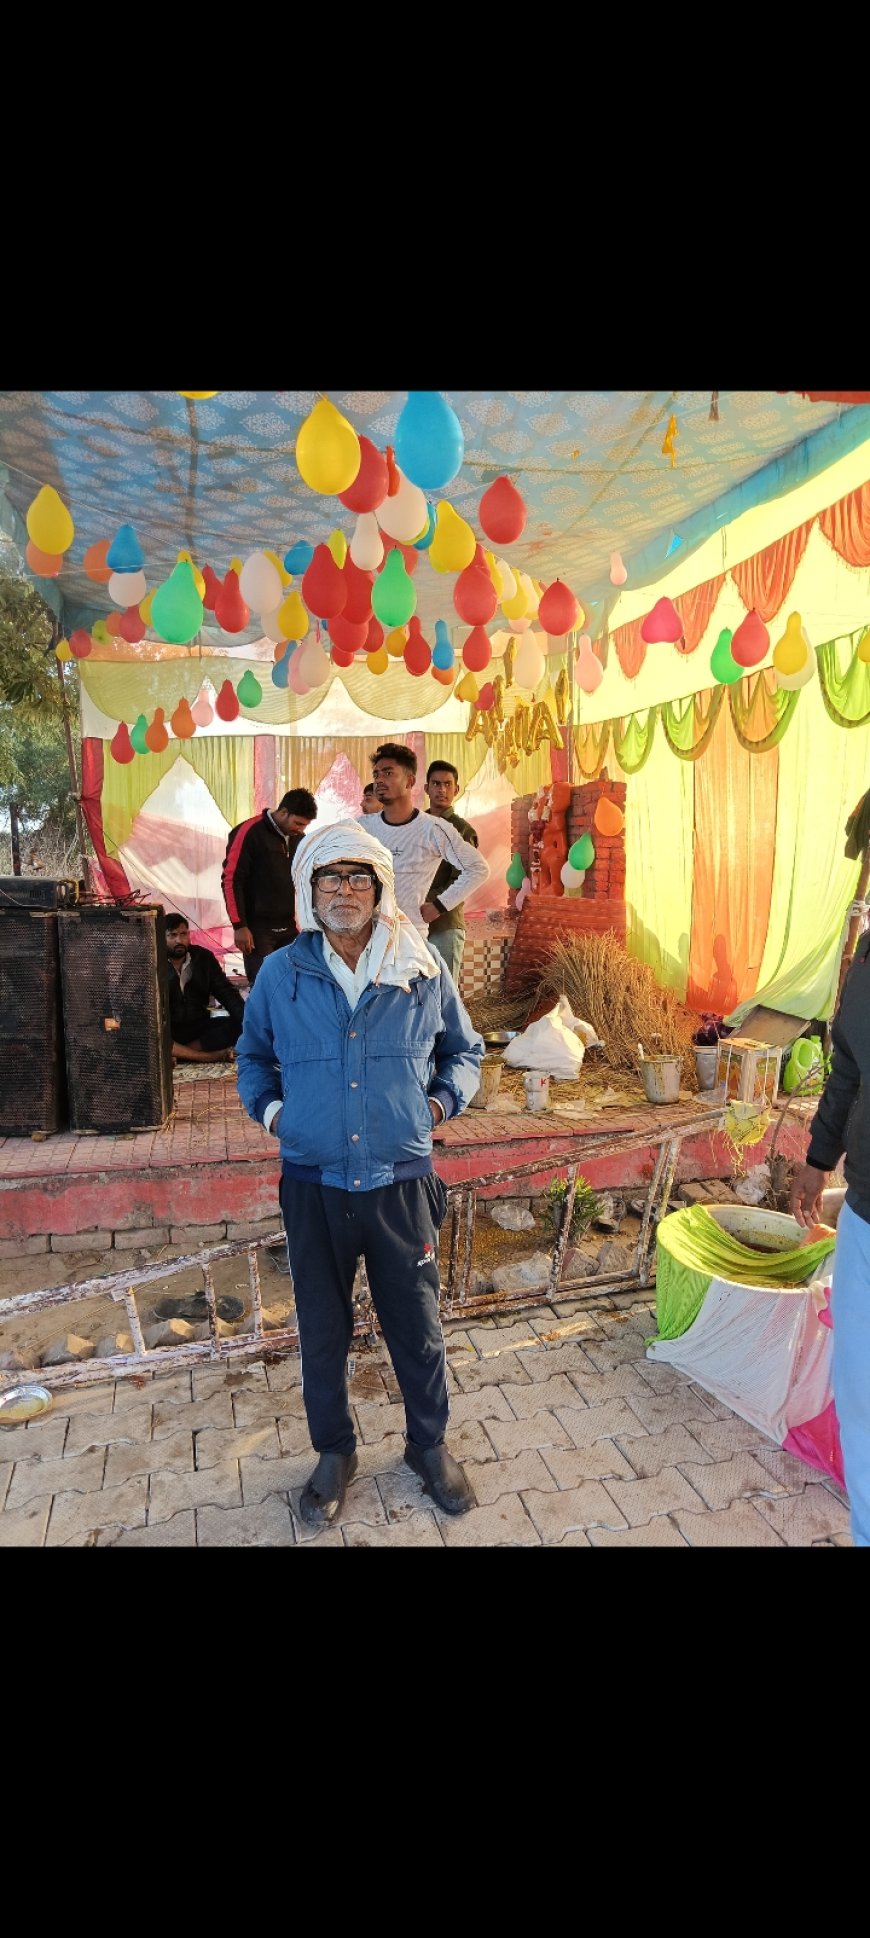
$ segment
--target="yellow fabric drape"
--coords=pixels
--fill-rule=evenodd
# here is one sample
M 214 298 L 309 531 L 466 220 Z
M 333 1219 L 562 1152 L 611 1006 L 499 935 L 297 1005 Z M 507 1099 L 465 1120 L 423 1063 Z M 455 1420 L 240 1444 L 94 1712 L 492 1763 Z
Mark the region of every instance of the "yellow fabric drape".
M 817 681 L 801 690 L 801 702 L 779 747 L 777 836 L 767 937 L 755 993 L 733 1013 L 738 1025 L 754 1002 L 782 1009 L 806 1019 L 825 1019 L 832 1011 L 848 906 L 854 894 L 860 862 L 844 857 L 844 823 L 868 784 L 868 739 L 864 732 L 845 733 L 828 715 Z
M 457 768 L 460 778 L 459 785 L 460 793 L 464 792 L 484 764 L 488 750 L 482 736 L 476 736 L 472 742 L 468 741 L 465 735 L 460 733 L 442 734 L 426 732 L 426 753 L 427 767 L 435 760 L 446 760 Z M 508 778 L 515 784 L 514 772 L 508 769 Z
M 586 781 L 598 778 L 602 767 L 606 761 L 612 726 L 611 721 L 605 721 L 600 726 L 580 724 L 573 729 L 574 743 L 579 774 Z
M 344 754 L 361 778 L 361 784 L 371 778 L 371 757 L 386 736 L 382 734 L 369 736 L 316 736 L 277 740 L 278 796 L 290 787 L 306 787 L 315 793 L 339 754 Z M 435 759 L 447 760 L 458 769 L 461 793 L 480 770 L 486 757 L 487 747 L 481 735 L 470 743 L 462 733 L 440 734 L 427 733 L 425 737 L 426 767 Z
M 254 741 L 247 737 L 226 737 L 214 740 L 172 741 L 161 754 L 148 753 L 122 765 L 111 757 L 109 744 L 104 741 L 104 766 L 102 796 L 103 825 L 109 854 L 114 854 L 125 845 L 138 813 L 180 756 L 185 759 L 205 784 L 230 827 L 254 813 L 253 792 Z
M 725 688 L 718 686 L 691 696 L 688 700 L 663 703 L 659 709 L 663 733 L 670 750 L 683 759 L 695 761 L 705 752 L 716 726 L 724 695 Z
M 188 657 L 156 662 L 82 660 L 77 662 L 82 682 L 92 700 L 109 718 L 133 724 L 141 712 L 151 719 L 155 706 L 162 706 L 168 721 L 182 695 L 192 703 L 207 677 L 218 692 L 228 678 L 235 690 L 248 667 L 262 688 L 262 699 L 255 708 L 241 708 L 240 718 L 276 727 L 307 718 L 321 703 L 333 680 L 301 697 L 272 683 L 272 662 L 242 657 L 220 659 L 193 651 Z M 409 678 L 403 662 L 392 660 L 382 676 L 372 674 L 364 662 L 357 662 L 333 676 L 342 680 L 351 698 L 363 711 L 377 719 L 415 719 L 437 711 L 452 697 L 452 689 L 429 677 Z
M 611 779 L 627 779 L 625 816 L 627 946 L 630 953 L 651 968 L 657 979 L 684 1000 L 688 968 L 693 872 L 693 813 L 695 770 L 693 763 L 674 759 L 664 737 L 658 735 L 642 768 L 629 778 L 610 763 Z
M 799 698 L 800 689 L 791 691 L 778 688 L 773 668 L 766 668 L 753 678 L 739 681 L 728 689 L 728 699 L 734 731 L 741 746 L 751 753 L 768 751 L 780 742 L 789 725 Z

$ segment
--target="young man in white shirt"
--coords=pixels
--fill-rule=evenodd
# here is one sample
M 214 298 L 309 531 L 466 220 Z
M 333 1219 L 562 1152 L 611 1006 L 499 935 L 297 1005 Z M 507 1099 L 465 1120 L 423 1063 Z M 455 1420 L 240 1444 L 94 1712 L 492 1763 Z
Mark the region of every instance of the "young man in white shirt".
M 372 757 L 374 787 L 381 808 L 376 835 L 392 854 L 398 906 L 425 938 L 431 923 L 464 900 L 489 877 L 489 867 L 483 856 L 446 819 L 420 813 L 412 801 L 417 769 L 416 755 L 411 748 L 399 743 L 384 743 Z M 458 871 L 456 878 L 433 900 L 429 898 L 429 889 L 440 861 L 445 861 Z

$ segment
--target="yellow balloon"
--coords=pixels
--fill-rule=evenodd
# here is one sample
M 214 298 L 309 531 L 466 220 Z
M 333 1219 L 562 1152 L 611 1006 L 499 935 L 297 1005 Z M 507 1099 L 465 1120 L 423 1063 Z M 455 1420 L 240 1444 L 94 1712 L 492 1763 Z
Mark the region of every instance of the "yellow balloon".
M 178 393 L 184 397 L 194 400 L 201 400 L 211 398 L 220 393 L 216 391 L 212 392 L 182 391 Z
M 195 563 L 189 551 L 183 550 L 177 556 L 177 563 L 188 562 L 191 566 L 196 587 L 200 599 L 204 599 L 206 588 L 204 578 Z
M 466 670 L 454 689 L 455 695 L 461 700 L 476 704 L 480 689 L 478 682 L 473 672 Z
M 863 635 L 856 650 L 856 656 L 863 663 L 870 663 L 870 628 Z
M 502 611 L 508 619 L 519 619 L 527 614 L 529 605 L 527 592 L 522 583 L 519 570 L 515 574 L 516 590 L 514 596 L 507 599 L 502 598 Z
M 337 495 L 348 489 L 358 474 L 361 458 L 359 438 L 352 425 L 328 399 L 320 399 L 302 425 L 297 435 L 295 455 L 297 467 L 304 482 L 314 491 L 324 495 Z
M 154 591 L 152 590 L 146 594 L 145 598 L 140 603 L 138 609 L 140 617 L 147 626 L 151 624 L 151 607 Z
M 808 649 L 803 633 L 800 613 L 792 613 L 788 619 L 785 632 L 775 646 L 772 657 L 774 666 L 779 673 L 789 676 L 799 672 L 806 662 Z
M 298 590 L 293 589 L 278 609 L 277 621 L 285 639 L 297 641 L 307 636 L 310 626 L 310 618 L 303 604 Z
M 502 575 L 494 554 L 491 550 L 484 548 L 484 556 L 492 583 L 498 597 L 500 600 L 503 588 Z
M 346 538 L 342 531 L 336 528 L 331 534 L 327 542 L 328 548 L 339 570 L 343 568 L 348 550 Z
M 230 562 L 230 569 L 234 571 L 237 575 L 240 575 L 243 568 L 243 561 L 238 557 L 233 557 Z
M 73 541 L 75 527 L 70 514 L 54 487 L 43 486 L 29 507 L 26 516 L 26 527 L 33 544 L 41 550 L 56 557 L 66 552 Z
M 383 643 L 384 648 L 389 656 L 396 658 L 402 657 L 408 641 L 408 636 L 405 628 L 396 628 L 387 635 Z
M 442 499 L 438 503 L 436 512 L 435 533 L 427 554 L 429 562 L 433 569 L 440 572 L 459 572 L 472 562 L 475 556 L 477 541 L 472 529 L 447 500 Z
M 375 652 L 367 654 L 366 661 L 369 671 L 375 674 L 379 675 L 385 672 L 389 663 L 389 656 L 384 645 Z
M 61 661 L 70 661 L 73 657 L 68 639 L 64 637 L 58 641 L 55 650 L 56 658 Z
M 269 559 L 274 565 L 278 571 L 284 588 L 292 583 L 292 575 L 288 573 L 282 561 L 276 552 L 263 547 L 263 555 Z

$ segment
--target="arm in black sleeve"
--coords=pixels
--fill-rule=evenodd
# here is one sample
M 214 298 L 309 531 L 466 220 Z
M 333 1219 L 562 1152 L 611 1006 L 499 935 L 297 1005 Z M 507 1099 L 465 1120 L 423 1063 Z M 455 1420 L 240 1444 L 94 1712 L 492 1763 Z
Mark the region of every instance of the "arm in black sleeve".
M 846 1148 L 845 1137 L 847 1122 L 860 1085 L 860 1072 L 837 1021 L 832 1025 L 832 1068 L 820 1097 L 818 1107 L 810 1128 L 810 1138 L 805 1161 L 813 1167 L 826 1171 L 833 1169 Z
M 210 991 L 226 1009 L 231 1019 L 241 1025 L 244 1020 L 244 1002 L 237 988 L 233 986 L 216 957 L 212 957 L 212 967 L 210 975 Z

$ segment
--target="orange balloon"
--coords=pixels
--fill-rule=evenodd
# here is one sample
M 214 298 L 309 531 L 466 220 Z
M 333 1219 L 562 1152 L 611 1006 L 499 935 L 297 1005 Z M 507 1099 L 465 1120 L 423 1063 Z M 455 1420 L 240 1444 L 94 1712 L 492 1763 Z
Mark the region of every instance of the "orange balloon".
M 112 577 L 112 568 L 106 565 L 106 556 L 112 543 L 112 539 L 104 539 L 91 545 L 84 554 L 83 568 L 88 577 L 95 583 L 104 584 Z
M 624 816 L 620 808 L 607 797 L 601 796 L 597 804 L 594 816 L 594 826 L 603 836 L 616 836 L 621 833 L 624 826 Z
M 106 615 L 105 623 L 108 633 L 115 637 L 121 636 L 121 625 L 123 614 L 118 611 L 113 611 Z
M 179 739 L 187 739 L 192 738 L 196 731 L 196 723 L 186 696 L 182 696 L 171 716 L 170 722 L 174 735 Z
M 169 736 L 164 724 L 164 710 L 158 706 L 155 710 L 154 719 L 145 731 L 144 738 L 150 751 L 157 753 L 165 750 L 168 745 Z
M 33 540 L 28 540 L 25 549 L 25 559 L 28 566 L 38 577 L 51 578 L 58 576 L 63 562 L 63 554 L 55 555 L 46 552 L 34 544 Z

